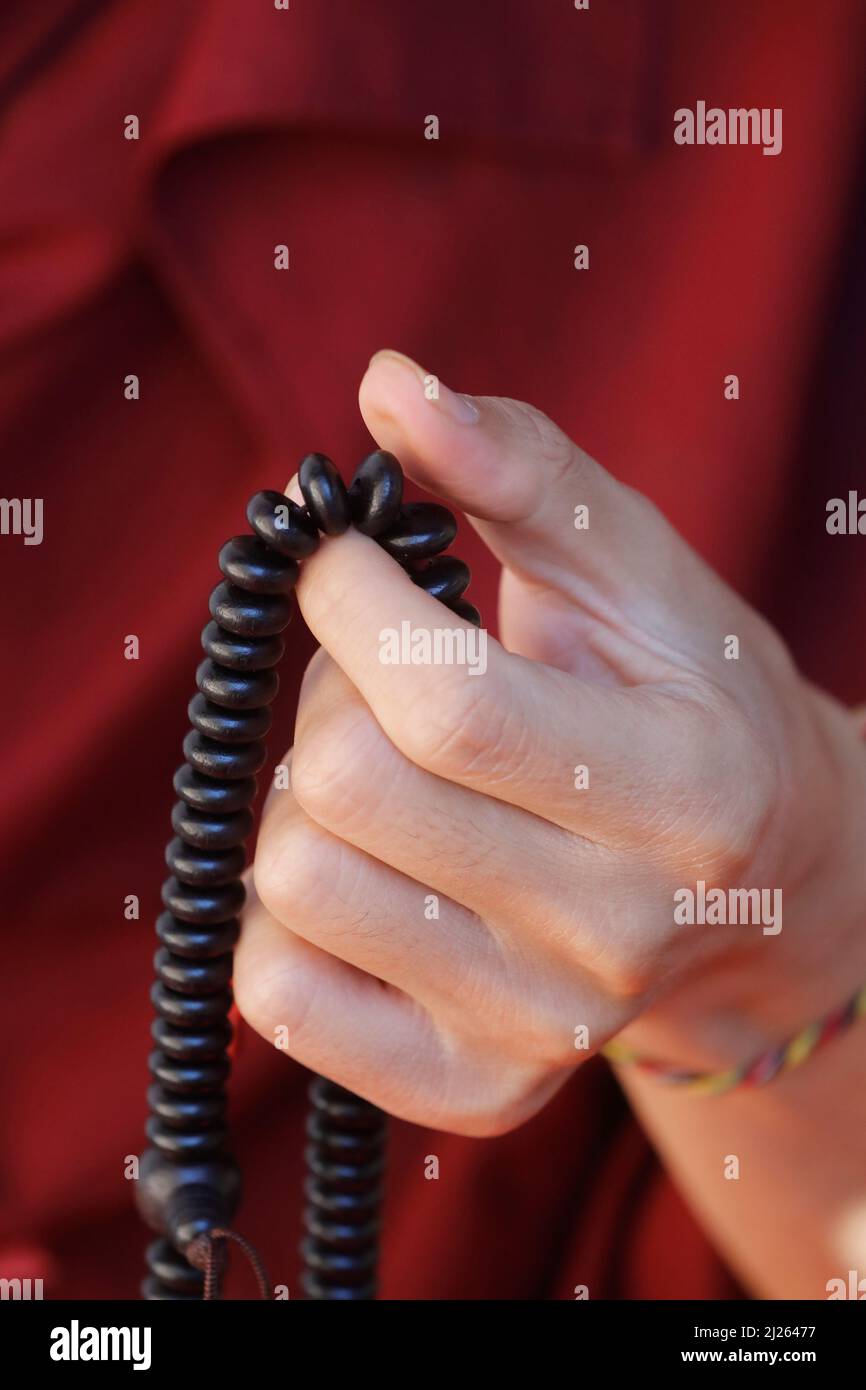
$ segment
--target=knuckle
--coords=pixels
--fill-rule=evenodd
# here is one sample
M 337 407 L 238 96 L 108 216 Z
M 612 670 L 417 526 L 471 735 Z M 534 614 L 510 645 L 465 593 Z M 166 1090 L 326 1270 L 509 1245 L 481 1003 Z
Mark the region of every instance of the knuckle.
M 521 401 L 505 399 L 500 403 L 507 421 L 525 440 L 533 456 L 549 466 L 556 475 L 575 465 L 579 457 L 578 451 L 573 443 L 553 421 L 541 411 L 529 404 Z
M 296 956 L 281 956 L 279 964 L 250 958 L 241 951 L 236 961 L 233 988 L 236 1003 L 241 1016 L 258 1033 L 270 1041 L 276 1027 L 285 1027 L 294 1045 L 303 1041 L 304 1033 L 315 1013 L 317 990 L 320 982 L 316 972 L 308 962 Z
M 257 894 L 268 912 L 284 925 L 290 927 L 296 918 L 307 913 L 309 903 L 317 901 L 321 897 L 322 884 L 331 882 L 333 874 L 334 842 L 307 817 L 296 817 L 288 828 L 273 833 L 258 847 L 253 868 L 253 878 Z
M 329 845 L 328 878 L 321 883 L 316 896 L 308 899 L 299 931 L 307 939 L 332 955 L 345 959 L 362 959 L 365 966 L 375 974 L 379 970 L 388 975 L 409 967 L 414 953 L 411 934 L 406 931 L 404 922 L 379 905 L 376 884 L 368 881 L 369 861 L 338 840 Z
M 667 938 L 637 949 L 625 950 L 611 950 L 606 956 L 603 973 L 605 993 L 609 1000 L 629 1005 L 637 1009 L 646 1001 L 658 983 L 664 964 Z
M 292 764 L 292 792 L 298 804 L 311 819 L 334 830 L 347 823 L 368 801 L 371 784 L 374 784 L 372 746 L 375 736 L 371 719 L 363 708 L 355 707 L 348 709 L 344 707 L 305 732 L 295 745 Z
M 634 824 L 641 813 L 641 840 L 630 845 L 642 852 L 647 865 L 685 878 L 715 875 L 727 880 L 748 871 L 767 835 L 782 798 L 782 779 L 776 750 L 771 741 L 744 714 L 733 698 L 720 688 L 702 679 L 689 682 L 684 692 L 660 694 L 656 710 L 664 722 L 666 759 L 672 775 L 662 759 L 657 791 L 648 809 L 643 799 L 630 814 Z
M 542 1078 L 523 1067 L 501 1070 L 493 1089 L 484 1084 L 464 1090 L 453 1105 L 442 1108 L 435 1116 L 435 1127 L 467 1137 L 478 1138 L 495 1138 L 513 1131 L 528 1121 L 543 1105 L 564 1078 L 564 1074 L 557 1075 L 546 1072 Z
M 397 957 L 406 950 L 401 934 L 382 913 L 368 908 L 370 893 L 365 880 L 365 860 L 345 844 L 311 822 L 301 823 L 284 836 L 276 850 L 267 849 L 256 861 L 254 876 L 258 896 L 271 915 L 296 934 L 334 955 L 342 956 L 341 942 L 365 943 L 368 952 L 376 950 L 384 957 Z
M 422 718 L 412 718 L 405 732 L 404 744 L 413 761 L 438 775 L 457 778 L 488 775 L 499 766 L 511 739 L 511 715 L 508 702 L 497 698 L 487 674 L 476 679 L 467 676 L 440 680 L 432 693 Z
M 621 903 L 616 914 L 616 928 L 612 931 L 610 921 L 583 925 L 577 963 L 594 978 L 605 999 L 615 1007 L 624 1006 L 633 1012 L 639 1009 L 655 989 L 664 970 L 669 941 L 673 938 L 673 904 L 670 910 L 670 921 L 668 925 L 663 902 L 650 912 L 644 903 L 645 888 L 640 887 L 637 907 L 629 907 L 626 900 Z
M 740 713 L 723 704 L 719 708 L 714 728 L 706 730 L 704 749 L 709 750 L 702 760 L 702 786 L 712 788 L 709 794 L 705 793 L 700 807 L 692 813 L 690 843 L 692 859 L 705 879 L 709 872 L 725 880 L 736 880 L 748 873 L 757 856 L 780 803 L 781 781 L 779 765 L 773 747 Z
M 313 558 L 315 562 L 315 578 L 302 567 L 302 579 L 305 609 L 310 617 L 314 617 L 317 629 L 320 624 L 325 627 L 341 626 L 346 620 L 347 614 L 353 612 L 357 604 L 358 592 L 353 569 L 345 564 L 340 547 L 320 547 Z M 309 582 L 304 583 L 305 573 Z
M 768 827 L 779 805 L 781 780 L 776 759 L 768 743 L 750 734 L 740 753 L 735 754 L 737 765 L 748 769 L 748 777 L 741 777 L 727 807 L 726 842 L 727 872 L 738 877 L 752 865 L 767 834 Z

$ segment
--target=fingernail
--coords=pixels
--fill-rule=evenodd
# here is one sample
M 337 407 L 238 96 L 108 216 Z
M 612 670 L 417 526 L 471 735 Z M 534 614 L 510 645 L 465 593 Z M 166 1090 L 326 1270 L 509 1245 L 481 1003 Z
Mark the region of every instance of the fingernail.
M 456 422 L 462 424 L 471 424 L 477 422 L 480 417 L 480 408 L 471 396 L 453 391 L 442 383 L 438 377 L 425 371 L 420 365 L 407 356 L 392 349 L 384 349 L 376 353 L 370 360 L 370 366 L 380 360 L 388 360 L 412 372 L 422 388 L 425 398 Z
M 477 422 L 480 417 L 479 407 L 471 396 L 453 391 L 442 383 L 438 382 L 438 398 L 434 397 L 434 402 L 447 414 L 457 422 L 463 424 L 471 424 Z
M 302 507 L 304 504 L 304 499 L 299 486 L 297 471 L 289 481 L 284 490 L 285 495 Z

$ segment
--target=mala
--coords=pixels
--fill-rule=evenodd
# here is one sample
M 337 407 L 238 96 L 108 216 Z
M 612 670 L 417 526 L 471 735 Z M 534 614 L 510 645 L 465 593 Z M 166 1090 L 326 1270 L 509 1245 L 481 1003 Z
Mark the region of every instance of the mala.
M 173 781 L 178 798 L 170 817 L 175 834 L 164 856 L 171 875 L 163 885 L 152 1001 L 156 1012 L 146 1132 L 149 1144 L 140 1161 L 137 1200 L 142 1217 L 159 1238 L 148 1247 L 143 1296 L 150 1300 L 194 1300 L 217 1297 L 229 1241 L 243 1248 L 252 1262 L 263 1298 L 272 1296 L 261 1262 L 248 1243 L 229 1228 L 240 1198 L 239 1168 L 227 1149 L 226 1090 L 230 1070 L 232 950 L 239 936 L 247 839 L 254 828 L 251 812 L 279 681 L 275 668 L 285 651 L 282 635 L 291 618 L 290 594 L 299 576 L 299 563 L 318 549 L 319 533 L 338 537 L 352 524 L 399 562 L 416 584 L 464 620 L 480 626 L 478 611 L 462 597 L 470 578 L 467 565 L 444 552 L 456 535 L 456 520 L 445 507 L 431 503 L 403 503 L 403 474 L 394 456 L 378 450 L 363 460 L 348 491 L 332 462 L 321 453 L 307 455 L 298 470 L 304 508 L 274 490 L 256 493 L 246 508 L 253 534 L 232 537 L 218 553 L 223 580 L 210 596 L 210 619 L 201 636 L 205 659 L 198 667 L 182 764 Z M 385 1116 L 375 1106 L 321 1076 L 310 1083 L 302 1287 L 308 1299 L 375 1299 L 385 1150 Z

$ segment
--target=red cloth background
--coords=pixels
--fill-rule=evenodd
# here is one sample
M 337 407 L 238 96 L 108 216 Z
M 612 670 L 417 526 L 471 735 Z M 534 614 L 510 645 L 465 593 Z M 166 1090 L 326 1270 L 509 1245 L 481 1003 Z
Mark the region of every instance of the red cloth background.
M 0 1276 L 44 1276 L 46 1297 L 134 1297 L 144 1244 L 123 1162 L 142 1147 L 152 935 L 179 748 L 218 544 L 238 527 L 250 491 L 284 485 L 304 451 L 324 449 L 348 474 L 368 447 L 354 393 L 371 352 L 399 346 L 458 390 L 516 395 L 537 403 L 619 476 L 648 493 L 710 562 L 779 624 L 809 674 L 847 699 L 866 691 L 866 646 L 852 637 L 866 612 L 862 540 L 825 534 L 825 501 L 863 483 L 866 260 L 863 243 L 866 8 L 858 1 L 622 0 L 578 13 L 568 4 L 292 0 L 290 11 L 229 0 L 7 2 L 0 16 L 0 464 L 3 496 L 45 498 L 44 544 L 0 536 L 3 714 L 0 831 L 5 871 L 0 1174 Z M 472 1141 L 395 1123 L 382 1290 L 387 1297 L 570 1297 L 580 1283 L 595 1297 L 728 1297 L 737 1291 L 653 1157 L 602 1063 L 592 1062 L 533 1123 L 496 1141 Z M 237 1150 L 248 1179 L 240 1228 L 264 1250 L 274 1278 L 296 1292 L 304 1072 L 243 1028 L 232 1104 Z M 675 146 L 672 112 L 702 99 L 711 104 L 784 108 L 784 151 Z M 312 645 L 298 624 L 273 747 L 275 759 L 291 739 L 293 692 Z M 476 573 L 470 597 L 493 619 L 495 569 L 464 525 L 459 546 Z M 142 921 L 123 920 L 126 894 L 141 895 Z M 575 244 L 590 245 L 590 271 L 573 270 Z M 140 636 L 140 661 L 122 659 L 127 633 Z M 738 373 L 742 399 L 725 401 L 722 381 Z M 291 270 L 274 270 L 276 244 L 290 246 Z M 126 374 L 140 376 L 141 400 L 124 400 Z M 423 1179 L 426 1154 L 439 1155 L 440 1181 Z M 427 114 L 441 119 L 439 142 L 422 138 Z M 140 117 L 140 140 L 122 138 L 126 115 Z

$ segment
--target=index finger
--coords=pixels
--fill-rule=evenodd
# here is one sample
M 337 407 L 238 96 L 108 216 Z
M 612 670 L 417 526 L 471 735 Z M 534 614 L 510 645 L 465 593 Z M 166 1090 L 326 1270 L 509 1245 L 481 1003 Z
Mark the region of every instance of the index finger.
M 660 782 L 687 771 L 688 719 L 675 726 L 660 710 L 660 701 L 638 688 L 602 687 L 506 651 L 494 638 L 456 617 L 418 587 L 372 540 L 351 530 L 338 539 L 324 539 L 315 555 L 306 561 L 297 588 L 299 604 L 310 630 L 358 689 L 392 743 L 411 760 L 433 774 L 520 807 L 589 838 L 628 845 L 638 832 L 645 839 L 647 797 L 656 809 Z

